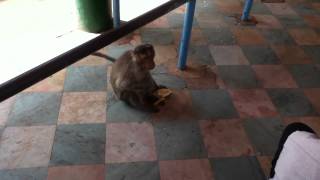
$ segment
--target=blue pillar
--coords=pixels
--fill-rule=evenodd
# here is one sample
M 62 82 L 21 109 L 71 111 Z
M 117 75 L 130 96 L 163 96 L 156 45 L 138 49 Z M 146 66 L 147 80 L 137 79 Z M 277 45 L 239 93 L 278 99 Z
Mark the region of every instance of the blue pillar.
M 186 8 L 186 12 L 184 18 L 184 22 L 181 40 L 180 42 L 179 57 L 178 63 L 177 67 L 182 70 L 185 69 L 186 65 L 188 50 L 189 43 L 191 34 L 193 20 L 196 2 L 196 0 L 189 0 L 187 3 Z
M 246 0 L 242 14 L 241 19 L 243 21 L 248 21 L 249 19 L 250 12 L 252 7 L 253 3 L 254 0 Z
M 113 20 L 114 28 L 119 28 L 120 26 L 120 3 L 119 1 L 121 0 L 113 0 L 113 12 L 112 10 L 113 14 Z

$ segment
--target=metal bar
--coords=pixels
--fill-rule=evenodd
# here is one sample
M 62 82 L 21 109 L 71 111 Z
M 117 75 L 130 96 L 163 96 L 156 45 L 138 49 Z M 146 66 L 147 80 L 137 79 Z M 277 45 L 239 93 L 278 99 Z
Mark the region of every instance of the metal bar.
M 66 67 L 72 64 L 98 50 L 108 45 L 126 35 L 142 26 L 146 25 L 148 23 L 169 12 L 187 2 L 185 0 L 171 0 L 142 15 L 134 19 L 123 25 L 117 29 L 113 29 L 100 35 L 97 37 L 74 48 L 44 63 L 14 78 L 0 85 L 0 102 L 18 93 L 28 87 L 40 81 Z
M 113 20 L 114 28 L 119 28 L 120 26 L 120 3 L 119 1 L 121 0 L 114 0 L 112 1 L 113 5 L 112 3 L 113 7 Z
M 179 54 L 179 58 L 178 62 L 177 67 L 182 70 L 186 68 L 186 64 L 188 51 L 189 44 L 192 28 L 194 14 L 196 2 L 196 0 L 189 0 L 186 6 L 186 12 L 184 18 L 184 22 L 182 35 L 180 43 Z
M 249 19 L 250 12 L 253 4 L 253 0 L 246 0 L 243 11 L 241 18 L 242 21 L 248 21 Z

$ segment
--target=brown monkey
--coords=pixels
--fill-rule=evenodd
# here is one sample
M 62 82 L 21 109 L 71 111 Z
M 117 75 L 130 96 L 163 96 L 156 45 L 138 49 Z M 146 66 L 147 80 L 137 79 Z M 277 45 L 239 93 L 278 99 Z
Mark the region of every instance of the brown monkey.
M 155 67 L 154 56 L 155 58 L 155 52 L 153 46 L 149 44 L 146 44 L 137 46 L 134 50 L 127 51 L 116 60 L 112 66 L 111 75 L 110 79 L 112 87 L 117 97 L 121 100 L 125 102 L 130 106 L 145 111 L 153 112 L 157 112 L 158 108 L 154 104 L 159 98 L 153 94 L 156 90 L 164 86 L 158 86 L 152 77 L 149 71 Z

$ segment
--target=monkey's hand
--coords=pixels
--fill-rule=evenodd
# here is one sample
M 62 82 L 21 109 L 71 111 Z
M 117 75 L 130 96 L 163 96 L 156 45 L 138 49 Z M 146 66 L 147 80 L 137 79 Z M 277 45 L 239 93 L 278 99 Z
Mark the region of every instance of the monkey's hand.
M 167 89 L 159 89 L 154 92 L 154 95 L 161 99 L 161 98 L 165 98 L 171 95 L 172 93 L 172 91 L 171 90 L 166 88 Z
M 156 106 L 161 105 L 159 106 L 163 106 L 165 103 L 165 99 L 172 94 L 172 91 L 169 89 L 158 89 L 155 93 L 154 91 L 154 95 L 158 97 L 158 100 L 153 104 Z

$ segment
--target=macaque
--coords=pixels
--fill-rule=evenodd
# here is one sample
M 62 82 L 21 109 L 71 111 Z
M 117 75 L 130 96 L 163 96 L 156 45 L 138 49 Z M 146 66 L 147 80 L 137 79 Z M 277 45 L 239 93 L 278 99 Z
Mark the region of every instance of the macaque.
M 111 85 L 117 97 L 132 107 L 143 111 L 152 112 L 156 112 L 160 110 L 154 104 L 160 99 L 156 95 L 155 97 L 154 92 L 161 88 L 164 88 L 164 86 L 158 86 L 152 77 L 149 71 L 155 68 L 155 61 L 154 63 L 155 52 L 153 46 L 149 44 L 144 44 L 138 46 L 133 50 L 126 51 L 116 60 L 112 66 L 111 77 L 110 76 Z

